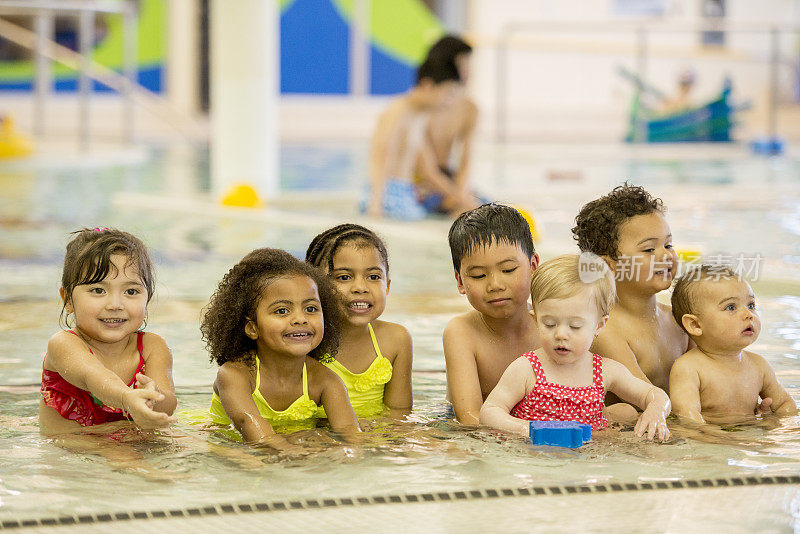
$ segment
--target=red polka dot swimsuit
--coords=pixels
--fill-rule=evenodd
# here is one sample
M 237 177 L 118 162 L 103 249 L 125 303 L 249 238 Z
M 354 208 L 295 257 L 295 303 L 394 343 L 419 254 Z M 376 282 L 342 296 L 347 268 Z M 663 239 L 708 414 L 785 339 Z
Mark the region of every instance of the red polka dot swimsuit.
M 538 358 L 533 351 L 523 355 L 531 362 L 536 379 L 535 387 L 511 410 L 511 415 L 520 419 L 542 421 L 574 421 L 591 425 L 592 430 L 601 430 L 608 427 L 608 422 L 603 413 L 605 393 L 602 374 L 602 357 L 594 353 L 592 360 L 593 385 L 581 387 L 570 387 L 548 382 Z

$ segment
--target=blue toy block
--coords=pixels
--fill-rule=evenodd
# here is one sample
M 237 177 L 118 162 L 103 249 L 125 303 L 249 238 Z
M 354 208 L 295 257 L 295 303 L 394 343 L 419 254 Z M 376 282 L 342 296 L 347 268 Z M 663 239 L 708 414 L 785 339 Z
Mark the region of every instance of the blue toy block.
M 765 137 L 755 139 L 750 142 L 750 148 L 753 153 L 759 155 L 778 155 L 783 153 L 785 149 L 785 142 L 782 138 L 776 137 Z
M 534 445 L 547 445 L 571 448 L 578 448 L 591 439 L 591 426 L 574 421 L 530 421 L 529 437 Z

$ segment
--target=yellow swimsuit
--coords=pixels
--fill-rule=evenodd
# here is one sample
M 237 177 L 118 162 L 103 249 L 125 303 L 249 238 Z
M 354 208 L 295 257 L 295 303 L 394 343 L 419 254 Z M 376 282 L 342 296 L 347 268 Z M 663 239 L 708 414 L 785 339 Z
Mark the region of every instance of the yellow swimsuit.
M 317 404 L 309 398 L 306 366 L 304 362 L 302 374 L 303 388 L 303 395 L 297 399 L 285 410 L 279 411 L 272 409 L 262 395 L 259 388 L 260 382 L 259 361 L 256 356 L 256 387 L 251 395 L 262 417 L 267 420 L 276 432 L 283 433 L 289 433 L 304 429 L 315 428 L 317 419 Z M 215 392 L 212 396 L 211 406 L 209 410 L 214 423 L 222 425 L 231 425 L 231 422 L 224 409 L 218 396 Z
M 384 408 L 384 386 L 391 380 L 393 368 L 390 361 L 381 354 L 371 323 L 368 327 L 374 349 L 377 356 L 363 373 L 355 374 L 350 371 L 335 358 L 324 364 L 340 376 L 347 388 L 350 402 L 355 412 L 358 417 L 368 417 L 376 415 L 382 412 Z M 320 407 L 317 412 L 317 417 L 326 418 L 324 408 Z

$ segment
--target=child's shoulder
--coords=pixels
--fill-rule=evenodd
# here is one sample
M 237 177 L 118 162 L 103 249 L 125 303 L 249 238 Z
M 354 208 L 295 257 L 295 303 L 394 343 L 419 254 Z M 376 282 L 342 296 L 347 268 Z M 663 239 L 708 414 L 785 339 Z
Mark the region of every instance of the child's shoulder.
M 447 357 L 450 351 L 463 352 L 465 347 L 471 347 L 474 349 L 475 342 L 478 336 L 476 336 L 477 328 L 473 315 L 478 313 L 473 310 L 452 318 L 446 325 L 442 335 L 443 345 Z
M 83 339 L 73 332 L 66 330 L 60 330 L 51 336 L 48 342 L 46 352 L 46 359 L 51 361 L 65 355 L 74 355 L 78 351 L 85 351 L 87 355 L 90 349 Z
M 72 332 L 67 330 L 59 330 L 51 336 L 48 342 L 48 348 L 54 343 L 58 345 L 66 343 L 71 343 L 76 341 L 80 341 L 80 338 Z
M 469 310 L 450 319 L 445 328 L 445 335 L 452 333 L 458 335 L 462 335 L 476 332 L 478 328 L 482 323 L 479 312 L 475 310 Z
M 243 378 L 252 379 L 255 375 L 255 368 L 250 365 L 246 360 L 231 360 L 225 362 L 218 368 L 216 381 L 222 383 L 239 380 Z
M 742 353 L 743 357 L 745 358 L 752 364 L 762 368 L 771 368 L 769 362 L 762 356 L 756 353 L 744 350 Z
M 142 332 L 142 340 L 143 350 L 146 359 L 148 354 L 157 351 L 162 352 L 164 351 L 169 352 L 169 348 L 164 338 L 158 334 L 151 332 Z
M 410 103 L 410 98 L 405 94 L 394 99 L 381 113 L 379 117 L 379 121 L 385 123 L 395 121 L 413 113 L 413 109 Z
M 306 360 L 306 368 L 309 385 L 309 388 L 315 390 L 320 386 L 325 387 L 331 384 L 341 383 L 341 378 L 331 369 L 319 361 L 307 355 Z
M 678 374 L 697 370 L 698 368 L 702 366 L 707 357 L 699 349 L 695 347 L 686 352 L 677 358 L 674 362 L 671 369 L 670 374 Z
M 410 338 L 410 334 L 406 327 L 400 324 L 381 320 L 376 320 L 371 323 L 376 336 L 389 341 L 390 342 L 401 342 Z

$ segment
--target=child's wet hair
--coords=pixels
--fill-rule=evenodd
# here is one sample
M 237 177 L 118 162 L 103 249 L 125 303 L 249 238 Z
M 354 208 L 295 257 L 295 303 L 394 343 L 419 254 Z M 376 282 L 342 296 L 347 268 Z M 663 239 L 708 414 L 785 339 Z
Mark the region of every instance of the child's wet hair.
M 126 257 L 125 268 L 135 267 L 147 292 L 148 304 L 154 292 L 154 271 L 148 250 L 140 239 L 127 232 L 118 229 L 100 228 L 91 229 L 84 228 L 71 233 L 74 237 L 67 245 L 62 273 L 61 286 L 64 298 L 59 322 L 64 326 L 70 327 L 66 322 L 65 308 L 72 298 L 72 293 L 77 286 L 102 282 L 109 274 L 117 275 L 117 269 L 111 260 L 113 255 L 121 255 Z
M 417 68 L 416 78 L 417 86 L 425 79 L 429 79 L 435 85 L 439 85 L 446 82 L 461 82 L 460 76 L 456 67 L 452 61 L 446 61 L 435 59 L 427 59 Z
M 544 262 L 535 270 L 531 284 L 531 297 L 534 311 L 541 302 L 550 299 L 565 299 L 573 297 L 586 288 L 591 290 L 593 302 L 600 317 L 607 316 L 616 298 L 616 291 L 614 275 L 606 263 L 600 258 L 592 254 L 565 254 Z
M 285 251 L 271 248 L 261 248 L 250 252 L 225 275 L 204 310 L 200 329 L 211 360 L 219 365 L 229 361 L 242 361 L 251 366 L 255 366 L 256 341 L 246 335 L 245 326 L 249 320 L 255 320 L 257 308 L 267 286 L 277 278 L 295 275 L 306 276 L 314 281 L 317 287 L 322 309 L 324 324 L 323 338 L 319 345 L 310 352 L 309 356 L 322 361 L 335 355 L 339 343 L 342 323 L 344 317 L 335 288 L 330 280 L 318 269 L 301 261 Z
M 462 39 L 456 35 L 452 34 L 448 34 L 441 38 L 432 45 L 427 54 L 427 59 L 446 61 L 453 61 L 459 54 L 472 52 L 472 47 Z
M 387 249 L 383 241 L 374 232 L 363 226 L 348 223 L 331 228 L 317 235 L 308 246 L 305 259 L 309 264 L 322 269 L 327 273 L 334 269 L 333 259 L 338 249 L 344 245 L 351 244 L 359 248 L 371 246 L 377 250 L 384 264 L 387 277 L 389 272 L 388 257 Z
M 495 244 L 506 243 L 520 248 L 530 260 L 536 254 L 529 225 L 521 213 L 512 207 L 494 203 L 488 203 L 463 213 L 453 223 L 449 231 L 448 238 L 453 264 L 456 271 L 460 270 L 461 263 L 464 257 L 478 249 Z
M 450 34 L 441 38 L 435 43 L 431 47 L 428 52 L 426 60 L 439 61 L 451 63 L 455 66 L 455 58 L 460 54 L 468 54 L 472 52 L 472 47 L 462 39 L 455 35 Z
M 584 205 L 575 219 L 575 225 L 572 229 L 573 237 L 578 243 L 580 250 L 584 252 L 591 252 L 599 256 L 607 256 L 614 260 L 618 259 L 619 233 L 620 228 L 629 218 L 640 215 L 645 215 L 655 212 L 664 213 L 663 201 L 659 198 L 655 198 L 642 187 L 631 185 L 627 183 L 616 187 L 608 194 Z
M 684 315 L 697 315 L 698 290 L 703 282 L 727 279 L 742 279 L 740 275 L 728 266 L 715 264 L 703 264 L 692 268 L 680 277 L 676 279 L 671 297 L 672 314 L 677 323 L 686 332 L 682 319 Z

